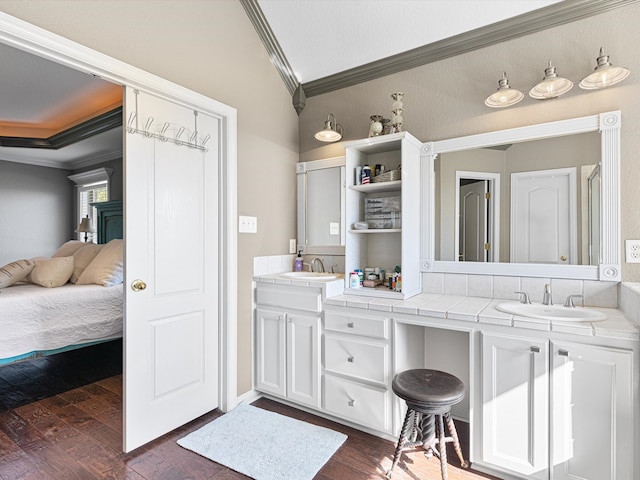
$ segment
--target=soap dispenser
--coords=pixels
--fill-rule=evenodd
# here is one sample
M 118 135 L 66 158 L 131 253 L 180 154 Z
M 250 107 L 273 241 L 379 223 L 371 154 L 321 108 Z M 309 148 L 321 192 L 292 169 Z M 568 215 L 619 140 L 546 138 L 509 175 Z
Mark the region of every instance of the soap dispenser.
M 303 259 L 301 255 L 301 249 L 300 251 L 299 249 L 297 258 L 295 260 L 295 271 L 302 271 L 303 269 Z

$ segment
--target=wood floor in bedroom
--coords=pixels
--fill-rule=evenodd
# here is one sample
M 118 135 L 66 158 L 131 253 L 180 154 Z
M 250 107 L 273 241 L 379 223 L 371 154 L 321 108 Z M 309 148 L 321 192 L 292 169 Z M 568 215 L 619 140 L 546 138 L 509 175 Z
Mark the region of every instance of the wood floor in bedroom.
M 249 478 L 179 447 L 176 440 L 221 415 L 219 411 L 211 412 L 131 453 L 125 455 L 121 450 L 122 422 L 122 406 L 121 341 L 106 344 L 26 362 L 0 367 L 0 480 L 55 480 L 90 479 L 183 480 L 188 479 L 233 480 Z M 316 480 L 384 479 L 394 451 L 392 443 L 267 399 L 260 399 L 253 405 L 348 434 L 347 441 L 316 476 Z M 405 456 L 394 472 L 394 480 L 441 479 L 438 459 L 428 460 L 418 452 Z M 476 480 L 495 478 L 458 468 L 457 459 L 453 458 L 448 467 L 450 480 Z M 238 447 L 242 449 L 242 439 L 234 439 Z

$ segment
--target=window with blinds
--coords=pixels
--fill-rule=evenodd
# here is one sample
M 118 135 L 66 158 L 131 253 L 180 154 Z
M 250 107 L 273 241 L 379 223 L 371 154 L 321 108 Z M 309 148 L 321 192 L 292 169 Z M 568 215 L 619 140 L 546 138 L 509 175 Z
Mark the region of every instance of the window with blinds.
M 112 172 L 111 168 L 99 168 L 97 169 L 68 176 L 68 178 L 76 183 L 77 189 L 77 221 L 76 225 L 80 225 L 82 219 L 89 217 L 93 232 L 97 231 L 97 209 L 91 206 L 92 203 L 105 202 L 109 200 L 109 179 Z M 97 243 L 97 235 L 94 233 L 88 233 L 88 241 Z M 77 240 L 84 240 L 85 236 L 85 232 L 75 232 Z
M 78 186 L 78 209 L 80 214 L 78 223 L 87 216 L 89 217 L 93 232 L 97 231 L 97 209 L 91 206 L 92 203 L 108 201 L 108 182 L 101 182 L 95 184 Z M 94 234 L 89 234 L 89 241 L 97 244 L 97 236 Z M 77 232 L 77 240 L 84 240 L 84 233 Z

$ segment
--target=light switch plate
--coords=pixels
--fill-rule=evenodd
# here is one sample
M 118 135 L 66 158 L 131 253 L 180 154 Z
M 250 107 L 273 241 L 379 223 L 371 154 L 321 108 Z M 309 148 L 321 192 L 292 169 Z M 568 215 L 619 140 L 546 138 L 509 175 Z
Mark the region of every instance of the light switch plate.
M 289 242 L 289 252 L 290 254 L 294 254 L 297 253 L 296 250 L 296 239 L 290 239 Z
M 239 216 L 239 233 L 257 233 L 257 217 L 249 216 Z
M 340 224 L 337 222 L 330 222 L 330 235 L 339 235 L 340 233 Z

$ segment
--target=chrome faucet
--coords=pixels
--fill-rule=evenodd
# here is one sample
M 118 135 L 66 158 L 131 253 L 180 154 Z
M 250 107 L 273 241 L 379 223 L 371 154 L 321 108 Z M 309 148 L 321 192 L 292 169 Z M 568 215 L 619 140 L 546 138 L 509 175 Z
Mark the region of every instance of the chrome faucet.
M 571 308 L 575 308 L 575 304 L 573 300 L 575 298 L 582 298 L 584 304 L 584 296 L 582 295 L 568 295 L 565 302 L 564 307 Z
M 542 304 L 545 305 L 553 305 L 552 297 L 551 288 L 550 284 L 546 284 L 544 290 Z
M 522 291 L 516 291 L 513 293 L 519 294 L 521 295 L 520 300 L 521 303 L 526 304 L 531 304 L 530 298 L 528 294 L 526 292 Z
M 318 263 L 319 265 L 319 269 L 316 271 L 323 273 L 325 272 L 325 269 L 324 264 L 321 258 L 317 257 L 314 257 L 310 262 L 311 268 L 313 272 L 313 267 L 315 263 Z

